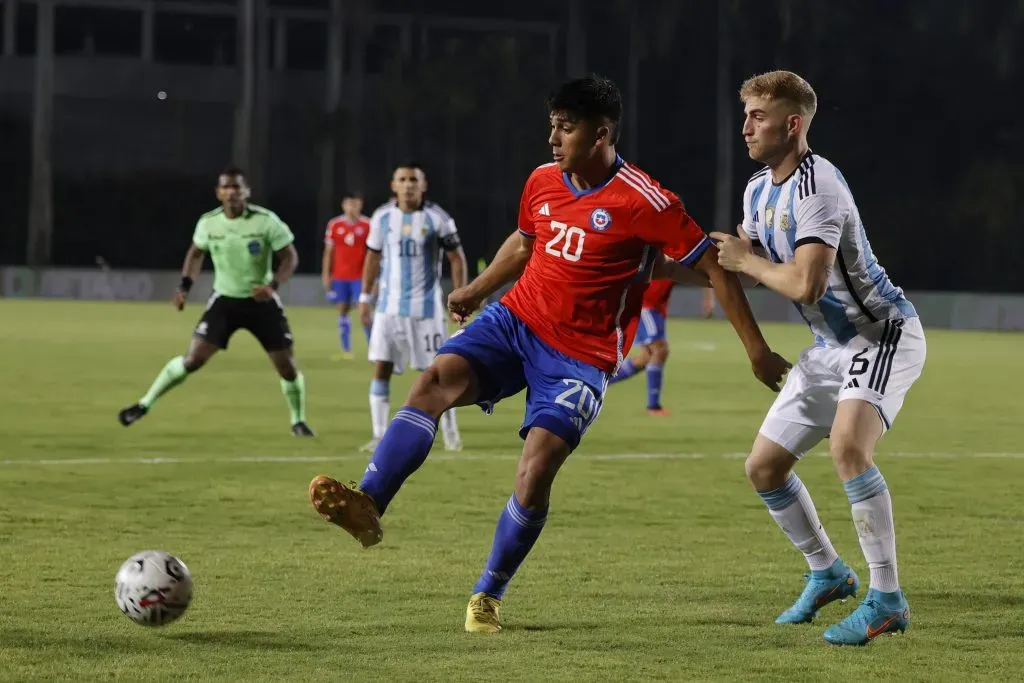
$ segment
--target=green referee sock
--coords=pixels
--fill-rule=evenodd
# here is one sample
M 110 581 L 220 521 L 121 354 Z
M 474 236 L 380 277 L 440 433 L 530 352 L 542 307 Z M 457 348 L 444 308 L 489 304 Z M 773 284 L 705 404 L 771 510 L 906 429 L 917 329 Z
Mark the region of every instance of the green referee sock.
M 188 374 L 185 365 L 185 359 L 181 356 L 177 356 L 169 361 L 160 372 L 145 395 L 139 400 L 139 404 L 148 410 L 159 397 L 185 380 Z
M 298 373 L 294 381 L 289 381 L 281 379 L 280 383 L 282 391 L 288 404 L 291 414 L 291 420 L 293 425 L 299 422 L 304 422 L 306 418 L 305 412 L 306 404 L 306 389 L 303 373 Z

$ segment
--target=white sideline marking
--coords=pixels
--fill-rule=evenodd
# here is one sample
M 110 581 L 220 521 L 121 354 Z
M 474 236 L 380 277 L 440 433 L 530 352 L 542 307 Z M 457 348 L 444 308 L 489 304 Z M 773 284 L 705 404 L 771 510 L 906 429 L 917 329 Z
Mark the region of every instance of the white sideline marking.
M 355 455 L 321 456 L 254 456 L 182 458 L 174 457 L 157 457 L 120 459 L 110 458 L 91 458 L 0 460 L 0 466 L 6 467 L 29 466 L 120 465 L 130 464 L 141 465 L 165 465 L 207 463 L 306 463 L 360 461 L 365 462 L 370 457 L 363 453 Z M 746 453 L 623 453 L 619 454 L 580 454 L 573 460 L 596 461 L 667 460 L 741 459 L 746 457 Z M 883 459 L 891 458 L 948 459 L 1024 459 L 1024 452 L 991 452 L 961 453 L 937 452 L 893 452 L 876 454 Z M 429 457 L 434 461 L 489 461 L 518 460 L 520 453 L 495 454 L 447 453 L 438 453 Z M 827 452 L 810 453 L 809 457 L 829 457 Z

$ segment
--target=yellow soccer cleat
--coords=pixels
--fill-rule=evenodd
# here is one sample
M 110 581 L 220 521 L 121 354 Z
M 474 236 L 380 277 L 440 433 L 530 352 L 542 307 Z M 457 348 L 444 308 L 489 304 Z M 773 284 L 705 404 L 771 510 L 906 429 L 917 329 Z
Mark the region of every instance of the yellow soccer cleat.
M 471 597 L 466 610 L 465 630 L 469 632 L 486 633 L 495 633 L 501 630 L 499 615 L 501 600 L 482 592 L 475 594 Z
M 380 523 L 380 516 L 370 496 L 358 489 L 353 481 L 347 486 L 325 475 L 319 475 L 312 480 L 309 489 L 309 494 L 312 505 L 323 518 L 342 528 L 354 537 L 366 548 L 378 544 L 382 539 L 383 533 Z

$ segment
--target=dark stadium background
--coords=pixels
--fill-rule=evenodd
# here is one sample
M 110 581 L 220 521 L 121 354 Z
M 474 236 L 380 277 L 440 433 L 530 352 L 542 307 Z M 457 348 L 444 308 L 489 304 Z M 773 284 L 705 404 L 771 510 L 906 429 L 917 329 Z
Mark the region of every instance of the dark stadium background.
M 318 270 L 322 228 L 345 187 L 361 188 L 372 206 L 386 199 L 390 168 L 401 159 L 417 158 L 428 170 L 431 196 L 456 217 L 471 263 L 490 256 L 513 224 L 521 184 L 532 167 L 549 159 L 543 96 L 560 79 L 590 70 L 616 78 L 627 99 L 621 152 L 681 195 L 704 228 L 729 228 L 739 219 L 743 182 L 756 169 L 740 143 L 740 105 L 734 95 L 743 77 L 775 68 L 793 69 L 812 81 L 821 102 L 811 133 L 812 148 L 841 167 L 855 194 L 876 252 L 899 284 L 909 289 L 1019 291 L 1024 254 L 1015 244 L 1015 229 L 1024 215 L 1022 137 L 1015 96 L 1021 82 L 1024 4 L 1010 0 L 968 3 L 791 0 L 645 1 L 522 0 L 511 4 L 457 0 L 2 0 L 0 40 L 0 264 L 93 266 L 99 256 L 115 268 L 178 269 L 197 215 L 213 206 L 212 185 L 221 166 L 235 162 L 249 169 L 257 201 L 276 210 L 295 230 L 304 273 Z

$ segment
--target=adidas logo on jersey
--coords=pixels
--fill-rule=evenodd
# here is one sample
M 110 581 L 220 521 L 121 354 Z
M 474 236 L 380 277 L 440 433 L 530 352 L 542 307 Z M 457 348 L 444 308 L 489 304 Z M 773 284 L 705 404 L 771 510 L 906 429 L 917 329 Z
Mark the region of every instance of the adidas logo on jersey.
M 550 212 L 549 203 L 544 203 L 540 209 L 538 213 L 544 216 L 551 216 Z

